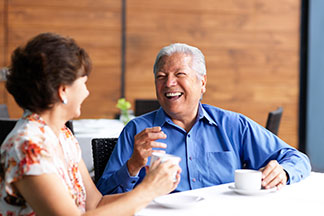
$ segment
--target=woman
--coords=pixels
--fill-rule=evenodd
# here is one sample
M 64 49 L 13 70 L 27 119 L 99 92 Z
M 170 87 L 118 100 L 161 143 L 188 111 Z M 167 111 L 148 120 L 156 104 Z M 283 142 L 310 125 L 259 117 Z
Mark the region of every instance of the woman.
M 154 163 L 148 171 L 148 175 L 138 187 L 127 193 L 103 197 L 94 184 L 81 157 L 80 148 L 76 139 L 65 125 L 66 121 L 80 116 L 80 105 L 89 94 L 86 86 L 86 82 L 91 69 L 90 59 L 85 51 L 76 44 L 74 40 L 50 33 L 45 33 L 37 36 L 27 43 L 25 47 L 16 48 L 12 56 L 12 63 L 7 78 L 6 88 L 13 96 L 20 107 L 24 109 L 24 114 L 1 146 L 1 167 L 4 172 L 0 179 L 0 215 L 79 215 L 83 214 L 102 215 L 131 215 L 146 205 L 157 196 L 165 194 L 175 189 L 180 180 L 180 168 L 170 162 L 162 163 Z M 172 176 L 173 172 L 178 172 L 177 181 L 173 182 Z

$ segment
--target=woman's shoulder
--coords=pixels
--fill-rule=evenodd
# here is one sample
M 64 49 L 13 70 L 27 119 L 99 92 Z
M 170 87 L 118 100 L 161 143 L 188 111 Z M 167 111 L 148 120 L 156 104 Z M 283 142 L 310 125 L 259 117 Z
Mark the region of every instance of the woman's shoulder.
M 10 152 L 10 150 L 14 149 L 19 151 L 23 150 L 23 146 L 22 145 L 30 143 L 38 143 L 45 139 L 43 135 L 45 131 L 44 130 L 40 123 L 36 122 L 30 121 L 27 119 L 22 118 L 17 121 L 17 122 L 15 126 L 11 132 L 8 135 L 4 141 L 1 147 L 1 152 L 6 151 Z

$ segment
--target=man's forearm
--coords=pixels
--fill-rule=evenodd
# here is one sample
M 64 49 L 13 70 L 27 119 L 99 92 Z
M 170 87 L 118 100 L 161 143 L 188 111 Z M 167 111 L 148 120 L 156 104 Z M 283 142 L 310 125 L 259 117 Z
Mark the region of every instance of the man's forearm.
M 133 163 L 131 159 L 130 158 L 127 162 L 127 166 L 129 174 L 132 176 L 137 176 L 140 171 L 142 167 L 141 167 L 135 164 L 137 163 Z
M 99 190 L 103 195 L 108 194 L 113 194 L 125 192 L 132 190 L 137 182 L 138 182 L 139 178 L 138 176 L 131 176 L 129 172 L 126 164 L 123 165 L 118 171 L 112 172 L 110 173 L 113 173 L 109 176 L 108 174 L 104 174 L 99 180 L 97 184 L 97 186 Z

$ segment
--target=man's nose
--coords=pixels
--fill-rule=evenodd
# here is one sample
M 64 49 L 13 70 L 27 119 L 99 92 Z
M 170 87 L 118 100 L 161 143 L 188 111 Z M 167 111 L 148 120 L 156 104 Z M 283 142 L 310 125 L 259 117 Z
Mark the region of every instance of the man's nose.
M 169 86 L 173 86 L 177 84 L 177 81 L 175 76 L 168 76 L 167 81 L 166 79 L 166 84 L 169 88 Z

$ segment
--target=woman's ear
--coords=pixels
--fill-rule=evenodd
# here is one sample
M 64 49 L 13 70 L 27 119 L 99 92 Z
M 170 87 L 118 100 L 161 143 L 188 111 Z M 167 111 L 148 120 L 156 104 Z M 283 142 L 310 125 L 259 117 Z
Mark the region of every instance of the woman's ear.
M 68 100 L 67 99 L 67 89 L 65 85 L 61 85 L 58 89 L 58 95 L 60 99 L 63 104 L 67 104 Z

